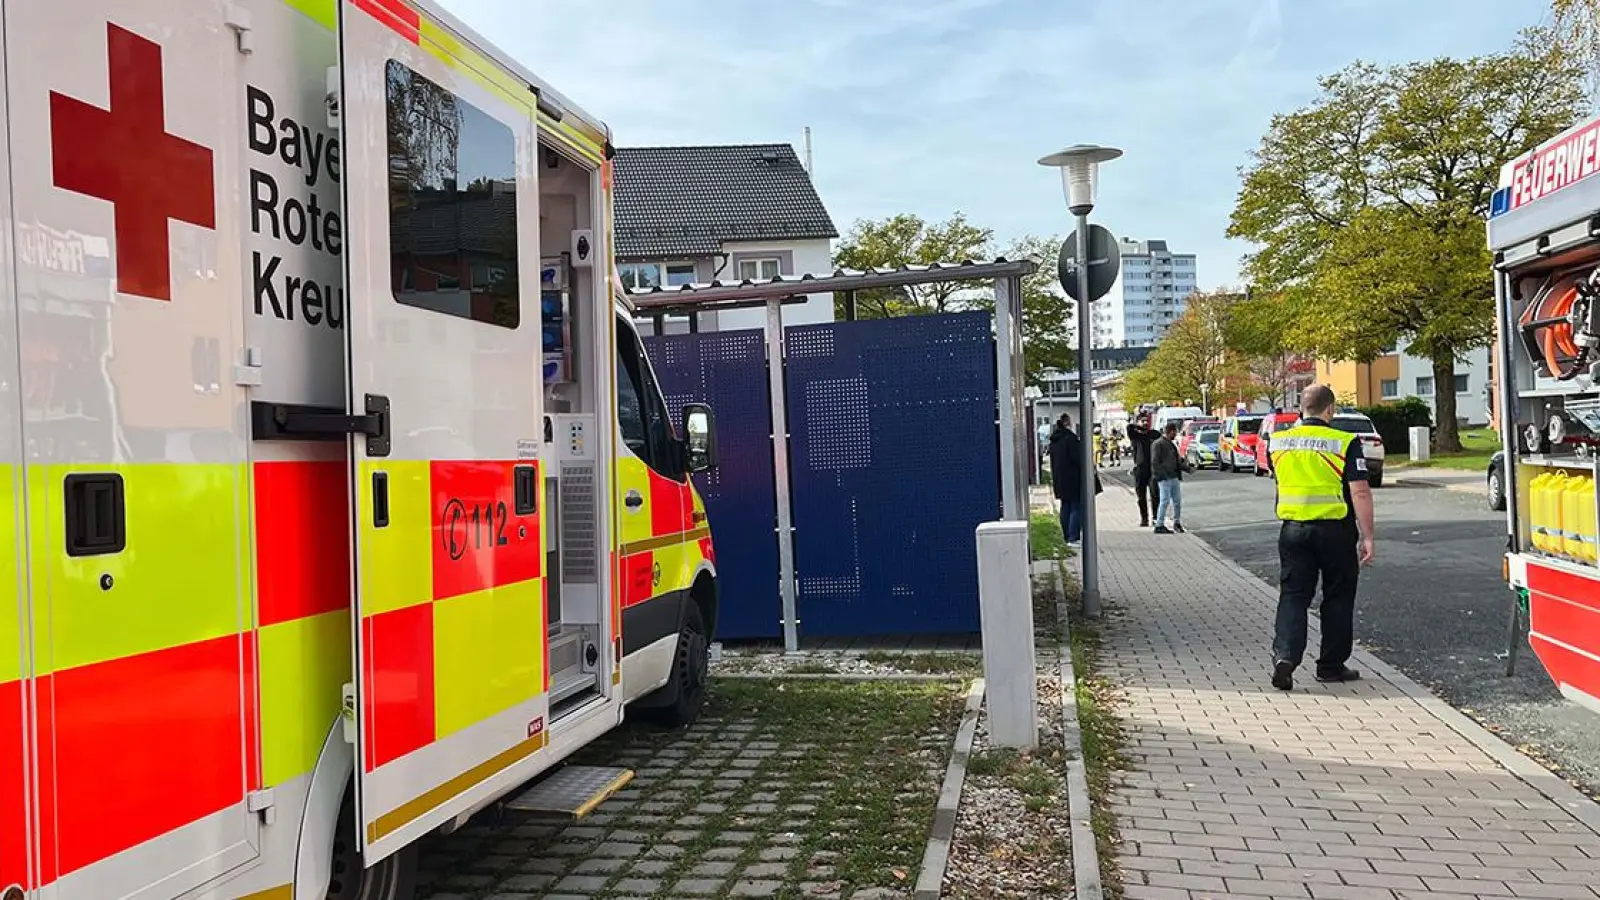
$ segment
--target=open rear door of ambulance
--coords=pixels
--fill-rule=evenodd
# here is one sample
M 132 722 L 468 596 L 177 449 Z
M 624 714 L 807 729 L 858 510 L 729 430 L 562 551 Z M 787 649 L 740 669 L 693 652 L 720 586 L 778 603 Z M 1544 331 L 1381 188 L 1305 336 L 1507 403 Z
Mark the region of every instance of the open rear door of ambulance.
M 540 467 L 541 407 L 536 96 L 448 30 L 401 0 L 339 0 L 341 108 L 345 208 L 344 251 L 348 317 L 350 410 L 363 431 L 352 440 L 357 664 L 352 713 L 357 721 L 358 822 L 368 865 L 532 775 L 546 741 L 547 681 Z

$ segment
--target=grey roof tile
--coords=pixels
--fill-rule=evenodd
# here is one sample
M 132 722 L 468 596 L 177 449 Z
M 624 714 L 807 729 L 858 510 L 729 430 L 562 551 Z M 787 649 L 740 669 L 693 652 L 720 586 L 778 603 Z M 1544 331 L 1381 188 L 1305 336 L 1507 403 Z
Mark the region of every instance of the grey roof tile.
M 617 256 L 622 259 L 655 259 L 674 256 L 702 256 L 720 251 L 724 242 L 834 238 L 840 235 L 792 146 L 785 144 L 617 148 L 614 163 Z

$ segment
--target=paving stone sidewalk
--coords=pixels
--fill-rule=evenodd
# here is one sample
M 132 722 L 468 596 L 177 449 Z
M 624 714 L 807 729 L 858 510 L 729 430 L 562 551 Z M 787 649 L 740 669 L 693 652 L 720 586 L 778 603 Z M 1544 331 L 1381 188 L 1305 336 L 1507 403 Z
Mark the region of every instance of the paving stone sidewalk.
M 1122 831 L 1121 861 L 1129 900 L 1182 900 L 1229 897 L 1322 898 L 1596 898 L 1600 893 L 1600 836 L 1567 810 L 1590 816 L 1587 800 L 1551 789 L 1564 803 L 1548 798 L 1463 734 L 1503 754 L 1511 751 L 1437 705 L 1391 668 L 1357 657 L 1365 679 L 1350 685 L 1319 685 L 1302 666 L 1293 693 L 1278 693 L 1267 682 L 1275 591 L 1189 535 L 1156 535 L 1138 527 L 1133 495 L 1110 483 L 1098 502 L 1103 593 L 1108 607 L 1102 665 L 1125 692 L 1129 769 L 1113 798 Z M 1309 658 L 1314 659 L 1318 637 L 1313 619 Z M 1363 594 L 1357 602 L 1400 602 Z

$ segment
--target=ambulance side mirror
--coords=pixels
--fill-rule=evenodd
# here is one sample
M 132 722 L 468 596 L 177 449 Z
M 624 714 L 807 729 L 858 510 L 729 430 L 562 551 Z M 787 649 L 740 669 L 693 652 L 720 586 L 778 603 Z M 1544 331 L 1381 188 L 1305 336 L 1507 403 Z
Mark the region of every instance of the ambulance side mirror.
M 687 454 L 688 468 L 691 473 L 706 471 L 715 467 L 717 463 L 717 454 L 714 413 L 709 406 L 702 404 L 688 404 L 683 411 L 683 430 Z

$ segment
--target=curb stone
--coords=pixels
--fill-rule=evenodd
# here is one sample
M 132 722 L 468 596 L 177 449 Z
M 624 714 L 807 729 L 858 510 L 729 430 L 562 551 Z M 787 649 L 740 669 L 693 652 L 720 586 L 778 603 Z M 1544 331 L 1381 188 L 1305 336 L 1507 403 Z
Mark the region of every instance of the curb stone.
M 1052 584 L 1055 590 L 1058 620 L 1062 623 L 1063 638 L 1060 650 L 1060 671 L 1064 736 L 1067 744 L 1068 757 L 1066 774 L 1069 816 L 1071 823 L 1071 861 L 1076 900 L 1103 900 L 1103 891 L 1096 838 L 1092 826 L 1092 798 L 1088 788 L 1076 699 L 1076 686 L 1062 567 L 1058 566 L 1052 574 Z
M 914 891 L 913 900 L 939 900 L 957 822 L 957 815 L 984 694 L 984 681 L 981 677 L 974 680 L 968 692 L 965 712 L 956 734 L 953 750 L 935 810 L 934 821 Z
M 1390 683 L 1448 728 L 1495 760 L 1502 767 L 1562 809 L 1575 820 L 1600 835 L 1600 805 L 1560 777 L 1518 751 L 1514 747 L 1357 643 L 1352 657 L 1375 675 Z M 1248 574 L 1246 570 L 1204 541 L 1195 537 L 1209 554 L 1231 569 Z M 1276 595 L 1257 576 L 1251 575 L 1251 581 L 1266 598 L 1276 603 Z

